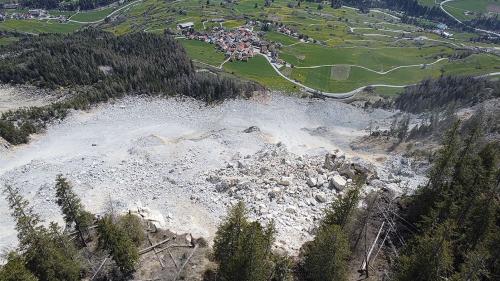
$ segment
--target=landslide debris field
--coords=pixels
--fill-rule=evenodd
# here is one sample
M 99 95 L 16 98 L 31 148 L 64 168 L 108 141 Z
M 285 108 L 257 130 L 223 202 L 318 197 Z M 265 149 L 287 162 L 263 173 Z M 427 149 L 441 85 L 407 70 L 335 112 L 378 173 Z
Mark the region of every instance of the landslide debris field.
M 358 170 L 364 170 L 373 176 L 365 190 L 377 188 L 382 180 L 395 190 L 403 184 L 414 186 L 423 178 L 414 175 L 398 155 L 375 155 L 351 150 L 349 144 L 360 136 L 366 135 L 369 124 L 383 128 L 390 125 L 392 113 L 378 110 L 369 113 L 358 108 L 331 100 L 311 100 L 272 94 L 258 96 L 250 100 L 232 100 L 211 106 L 189 99 L 173 99 L 126 98 L 111 104 L 102 105 L 87 112 L 74 112 L 64 121 L 50 126 L 45 133 L 34 137 L 30 144 L 9 149 L 0 153 L 0 183 L 19 187 L 35 208 L 46 220 L 60 220 L 59 210 L 54 201 L 54 182 L 56 175 L 61 173 L 69 179 L 88 210 L 98 213 L 104 212 L 111 201 L 114 207 L 124 211 L 139 205 L 160 211 L 166 219 L 164 227 L 180 233 L 188 232 L 211 239 L 227 207 L 241 199 L 247 203 L 252 218 L 267 221 L 274 218 L 278 232 L 277 246 L 295 252 L 305 240 L 311 239 L 310 232 L 321 215 L 320 211 L 340 192 Z M 6 201 L 0 198 L 0 249 L 14 247 L 16 238 Z

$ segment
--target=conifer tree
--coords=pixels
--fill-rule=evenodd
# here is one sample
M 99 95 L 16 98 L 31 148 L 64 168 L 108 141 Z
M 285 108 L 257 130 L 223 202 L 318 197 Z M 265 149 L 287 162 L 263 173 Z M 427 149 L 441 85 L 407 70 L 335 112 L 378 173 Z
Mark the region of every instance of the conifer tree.
M 322 221 L 323 226 L 335 225 L 339 225 L 343 229 L 348 222 L 354 211 L 357 207 L 359 202 L 360 190 L 361 185 L 359 181 L 353 186 L 347 189 L 345 193 L 338 196 L 325 211 L 325 216 Z
M 221 280 L 230 281 L 230 280 L 253 281 L 264 281 L 269 279 L 273 271 L 273 267 L 271 247 L 274 241 L 275 230 L 273 222 L 265 228 L 258 222 L 248 222 L 244 203 L 240 202 L 229 211 L 229 215 L 219 227 L 214 240 L 214 255 L 215 259 L 219 264 L 219 270 L 218 274 Z
M 5 192 L 14 219 L 16 223 L 16 227 L 20 244 L 19 246 L 26 262 L 26 267 L 41 281 L 79 281 L 80 265 L 75 258 L 76 254 L 68 238 L 60 233 L 60 229 L 54 224 L 48 229 L 40 225 L 40 218 L 29 205 L 28 201 L 21 196 L 18 190 L 6 185 Z
M 139 258 L 138 250 L 132 241 L 128 236 L 124 230 L 120 228 L 118 224 L 114 223 L 111 215 L 107 215 L 98 221 L 99 242 L 98 240 L 99 248 L 107 250 L 112 257 L 121 272 L 124 276 L 128 276 L 135 270 L 135 266 Z
M 431 232 L 427 232 L 416 237 L 412 244 L 408 246 L 406 252 L 399 257 L 396 264 L 394 280 L 399 281 L 405 281 L 409 280 L 420 281 L 431 281 L 446 280 L 450 275 L 453 264 L 453 257 L 451 247 L 451 242 L 449 236 L 451 224 L 442 224 Z
M 232 208 L 231 208 L 227 217 L 218 228 L 214 240 L 214 258 L 222 265 L 227 264 L 228 260 L 235 255 L 238 250 L 238 244 L 244 228 L 248 225 L 247 216 L 247 212 L 245 208 L 244 203 L 240 201 Z
M 7 263 L 0 267 L 0 280 L 5 281 L 35 281 L 39 280 L 26 268 L 26 262 L 23 257 L 19 254 L 15 252 L 10 252 L 7 257 Z
M 78 232 L 81 242 L 86 245 L 85 239 L 83 233 L 93 222 L 94 216 L 90 213 L 84 210 L 83 206 L 79 198 L 72 189 L 71 185 L 62 175 L 58 175 L 56 179 L 56 185 L 55 185 L 57 201 L 56 202 L 60 207 L 64 217 L 65 222 L 69 225 L 74 224 L 75 228 Z
M 21 250 L 23 250 L 31 244 L 37 239 L 36 235 L 42 228 L 38 225 L 41 221 L 39 215 L 34 212 L 32 207 L 29 206 L 29 202 L 22 197 L 18 189 L 15 189 L 8 185 L 3 189 L 11 211 L 11 215 L 14 219 L 16 224 L 16 228 L 17 234 L 19 241 Z
M 305 254 L 304 266 L 304 270 L 306 274 L 307 280 L 314 281 L 343 281 L 347 280 L 347 259 L 349 256 L 349 246 L 347 238 L 344 232 L 339 225 L 333 224 L 321 227 L 314 239 L 309 246 Z
M 120 217 L 118 223 L 120 227 L 132 241 L 136 246 L 140 246 L 142 242 L 145 238 L 143 227 L 140 220 L 137 216 L 134 215 L 130 213 Z

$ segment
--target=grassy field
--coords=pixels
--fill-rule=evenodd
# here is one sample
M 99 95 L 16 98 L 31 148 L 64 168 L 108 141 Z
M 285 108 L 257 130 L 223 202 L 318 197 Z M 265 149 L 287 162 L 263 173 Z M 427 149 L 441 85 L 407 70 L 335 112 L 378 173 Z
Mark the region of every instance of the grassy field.
M 444 70 L 444 74 L 475 75 L 479 75 L 483 73 L 496 72 L 500 71 L 500 59 L 492 55 L 474 55 L 464 60 L 451 62 L 445 61 L 424 68 L 419 67 L 399 69 L 385 75 L 374 73 L 361 68 L 351 67 L 348 79 L 343 80 L 339 80 L 332 79 L 331 67 L 325 67 L 313 69 L 302 69 L 294 68 L 291 74 L 291 78 L 295 79 L 308 86 L 331 92 L 343 92 L 353 90 L 363 86 L 376 84 L 403 85 L 412 84 L 429 77 L 438 77 Z
M 293 65 L 302 67 L 335 64 L 350 64 L 363 66 L 378 71 L 386 71 L 397 66 L 428 63 L 433 62 L 442 56 L 453 54 L 452 48 L 441 46 L 437 47 L 415 48 L 387 48 L 373 49 L 357 47 L 349 48 L 333 48 L 325 47 L 315 44 L 299 44 L 289 47 L 283 48 L 281 57 Z
M 108 15 L 114 11 L 118 7 L 109 7 L 107 8 L 90 11 L 86 11 L 80 12 L 72 16 L 71 19 L 76 21 L 89 22 L 97 21 L 103 19 Z
M 18 41 L 19 39 L 20 38 L 12 37 L 0 37 L 0 46 L 3 46 L 11 44 Z
M 224 65 L 224 70 L 235 75 L 243 78 L 252 80 L 256 81 L 265 86 L 271 89 L 284 91 L 289 92 L 294 92 L 299 91 L 297 87 L 277 74 L 269 64 L 265 58 L 261 56 L 257 56 L 246 62 L 239 61 L 233 62 L 229 62 Z
M 195 60 L 212 65 L 217 67 L 223 62 L 225 58 L 223 53 L 216 50 L 214 45 L 200 41 L 194 40 L 179 39 L 179 41 L 183 46 L 186 50 L 189 57 Z
M 0 23 L 0 30 L 15 31 L 25 33 L 32 33 L 36 34 L 41 33 L 70 33 L 75 31 L 82 27 L 82 25 L 77 23 L 60 23 L 56 21 L 23 20 L 14 20 L 10 19 Z

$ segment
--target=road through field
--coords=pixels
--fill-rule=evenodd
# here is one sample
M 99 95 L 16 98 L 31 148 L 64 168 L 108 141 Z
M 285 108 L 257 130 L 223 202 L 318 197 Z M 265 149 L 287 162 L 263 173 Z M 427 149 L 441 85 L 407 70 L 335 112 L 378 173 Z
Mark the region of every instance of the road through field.
M 454 16 L 444 8 L 445 4 L 448 3 L 455 1 L 457 0 L 446 0 L 442 2 L 441 1 L 440 6 L 441 10 L 456 21 L 461 24 L 465 24 L 463 22 Z M 492 31 L 472 27 L 474 30 L 487 33 L 490 34 L 492 34 L 498 37 L 500 37 L 500 34 Z
M 276 73 L 288 81 L 300 87 L 313 94 L 316 94 L 331 98 L 338 99 L 345 99 L 350 98 L 354 96 L 368 87 L 376 87 L 399 88 L 404 88 L 408 86 L 415 85 L 415 84 L 398 85 L 380 84 L 374 84 L 363 86 L 348 92 L 338 93 L 328 92 L 324 92 L 307 86 L 295 80 L 290 78 L 285 75 L 274 65 L 269 57 L 265 55 L 261 54 L 260 55 L 264 56 Z M 483 74 L 485 75 L 476 76 L 476 78 L 482 77 L 486 77 L 499 76 L 500 72 L 492 72 L 494 73 Z M 434 62 L 434 64 L 446 58 L 442 58 Z
M 385 75 L 399 69 L 417 67 L 422 67 L 430 65 L 433 65 L 447 59 L 448 58 L 441 58 L 431 63 L 425 64 L 419 64 L 407 65 L 395 67 L 389 70 L 385 71 L 377 71 L 363 66 L 350 64 L 349 66 L 351 67 L 355 67 L 364 69 L 368 71 L 382 75 Z M 295 68 L 300 69 L 313 69 L 325 67 L 332 67 L 336 65 L 337 64 L 328 64 L 330 65 L 326 65 L 306 66 L 295 66 Z
M 103 21 L 108 17 L 109 17 L 122 10 L 135 4 L 142 1 L 143 0 L 136 0 L 115 10 L 103 18 L 96 21 L 79 21 L 68 19 L 68 21 L 83 24 L 92 24 L 99 23 Z

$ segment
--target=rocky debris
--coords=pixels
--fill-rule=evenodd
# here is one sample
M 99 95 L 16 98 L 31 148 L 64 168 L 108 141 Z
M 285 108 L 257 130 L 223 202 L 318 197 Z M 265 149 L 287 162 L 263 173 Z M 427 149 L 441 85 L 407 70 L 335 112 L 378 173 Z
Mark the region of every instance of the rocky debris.
M 224 168 L 214 170 L 207 173 L 205 178 L 215 192 L 230 196 L 232 204 L 240 200 L 246 203 L 252 218 L 265 223 L 273 219 L 279 233 L 291 233 L 293 229 L 309 229 L 313 227 L 313 222 L 322 217 L 324 208 L 350 185 L 351 179 L 340 175 L 338 169 L 346 167 L 351 171 L 350 175 L 354 176 L 362 172 L 357 165 L 347 161 L 341 152 L 330 153 L 326 155 L 307 155 L 301 156 L 295 155 L 288 151 L 284 144 L 266 144 L 263 149 L 252 155 L 248 155 L 241 159 L 241 155 L 234 155 Z M 297 238 L 287 234 L 282 240 L 286 244 Z M 301 240 L 312 238 L 310 233 L 303 230 Z M 375 170 L 362 171 L 372 174 L 376 174 Z
M 60 219 L 59 208 L 54 201 L 53 187 L 55 175 L 62 173 L 69 179 L 89 210 L 98 214 L 105 211 L 111 199 L 116 210 L 130 210 L 130 205 L 139 199 L 150 208 L 159 210 L 164 216 L 169 228 L 179 232 L 189 232 L 212 238 L 218 223 L 226 214 L 227 209 L 241 199 L 247 203 L 250 218 L 266 222 L 274 219 L 279 237 L 287 237 L 277 242 L 278 247 L 294 252 L 306 241 L 312 238 L 311 231 L 323 214 L 323 209 L 340 193 L 330 185 L 334 175 L 339 175 L 341 167 L 347 172 L 357 173 L 352 160 L 345 157 L 341 151 L 332 151 L 327 163 L 324 147 L 348 147 L 353 138 L 364 128 L 368 120 L 386 118 L 390 113 L 367 114 L 349 106 L 332 101 L 318 102 L 279 96 L 264 104 L 238 100 L 229 100 L 216 107 L 206 107 L 194 100 L 127 98 L 112 104 L 103 104 L 92 110 L 92 114 L 75 113 L 60 123 L 50 125 L 45 136 L 38 141 L 21 149 L 0 155 L 0 184 L 6 183 L 19 188 L 46 221 Z M 399 158 L 389 158 L 388 167 L 377 167 L 376 173 L 381 183 L 389 188 L 398 188 L 405 183 L 414 183 L 396 172 L 401 163 Z M 0 235 L 0 246 L 10 245 L 15 239 L 14 228 L 5 205 L 0 203 L 0 224 L 6 228 Z M 242 133 L 243 129 L 258 124 L 265 124 L 266 136 L 257 133 Z M 379 189 L 380 183 L 374 177 L 363 190 Z M 291 154 L 283 144 L 267 144 L 275 140 L 284 140 L 296 154 Z M 325 128 L 303 130 L 315 122 Z M 353 129 L 356 133 L 347 133 L 335 127 Z M 352 178 L 343 174 L 347 182 Z M 44 188 L 37 194 L 38 187 Z
M 315 195 L 315 199 L 320 203 L 325 203 L 327 200 L 324 195 L 324 194 L 319 193 Z
M 1 137 L 0 138 L 0 152 L 5 151 L 7 151 L 9 149 L 10 145 L 6 140 Z
M 245 133 L 247 133 L 260 132 L 260 128 L 256 126 L 250 126 L 250 127 L 242 131 Z
M 136 205 L 128 210 L 129 213 L 134 214 L 140 217 L 154 225 L 157 228 L 164 228 L 166 227 L 166 223 L 164 217 L 161 212 L 157 211 L 158 210 L 153 210 L 147 207 L 142 206 L 142 202 L 137 202 Z

